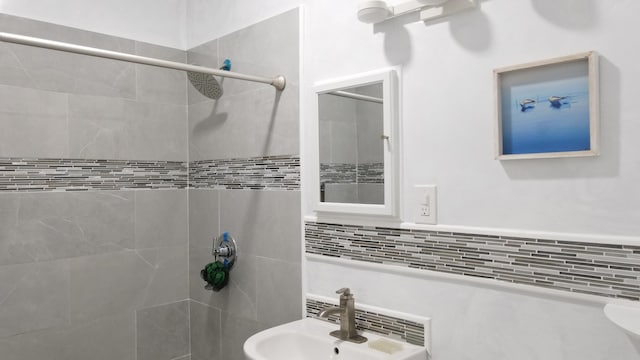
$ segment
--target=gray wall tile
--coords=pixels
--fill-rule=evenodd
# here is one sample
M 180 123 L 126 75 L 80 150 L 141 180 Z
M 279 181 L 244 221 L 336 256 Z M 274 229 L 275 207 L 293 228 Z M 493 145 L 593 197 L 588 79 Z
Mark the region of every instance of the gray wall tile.
M 189 298 L 188 250 L 185 243 L 185 246 L 137 250 L 138 255 L 152 267 L 153 273 L 147 281 L 143 306 L 148 306 L 166 303 Z
M 189 354 L 189 300 L 173 303 L 140 310 L 136 312 L 137 343 L 137 360 L 171 360 Z
M 293 262 L 299 262 L 301 250 L 301 230 L 300 191 L 264 191 L 242 190 L 220 190 L 221 206 L 220 218 L 221 230 L 230 232 L 234 237 L 243 253 Z
M 133 248 L 134 232 L 133 213 L 134 209 L 133 194 L 129 192 L 54 193 L 50 192 L 39 193 L 0 193 L 0 265 L 42 261 L 118 251 Z
M 186 85 L 187 77 L 184 71 L 173 70 L 144 65 L 136 65 L 137 81 L 137 100 L 139 101 L 163 103 L 181 105 L 186 105 L 187 101 L 187 92 Z M 142 56 L 156 58 L 175 62 L 186 63 L 186 52 L 179 50 L 140 42 L 136 42 L 136 54 Z
M 328 141 L 324 141 L 319 144 L 320 163 L 349 163 L 353 164 L 357 163 L 357 138 L 356 115 L 356 101 L 349 99 L 328 94 L 318 95 L 318 116 L 320 135 L 322 139 L 328 139 Z
M 67 108 L 68 96 L 64 94 L 7 86 L 0 86 L 0 138 L 0 156 L 37 157 L 41 156 L 56 157 L 64 157 L 69 155 L 67 127 Z
M 135 191 L 135 247 L 138 249 L 160 247 L 182 247 L 187 248 L 188 238 L 188 195 L 187 190 L 164 190 L 160 191 Z
M 65 349 L 66 357 L 61 357 L 61 360 L 111 360 L 116 359 L 131 360 L 135 360 L 135 317 L 133 313 L 123 312 L 106 318 L 93 321 L 83 324 L 77 324 L 61 330 L 63 338 L 60 342 Z M 46 355 L 44 358 L 50 359 Z
M 355 184 L 344 184 L 326 183 L 325 188 L 324 200 L 327 202 L 350 203 L 358 203 L 358 185 L 354 183 Z
M 221 325 L 221 313 L 219 309 L 204 305 L 195 301 L 190 301 L 190 315 L 191 337 L 191 355 L 194 360 L 201 360 L 216 359 L 220 358 L 221 342 L 220 340 L 222 332 Z
M 220 235 L 221 231 L 219 224 L 219 191 L 215 190 L 201 189 L 189 189 L 189 241 L 190 247 L 205 249 L 210 253 L 213 247 L 212 242 L 213 237 Z
M 77 258 L 70 261 L 70 301 L 71 321 L 76 322 L 85 322 L 127 311 L 131 312 L 146 306 L 151 306 L 173 301 L 185 299 L 187 295 L 185 283 L 187 278 L 182 269 L 186 269 L 186 252 L 180 255 L 181 250 L 173 248 L 162 248 L 153 250 L 128 251 L 103 255 Z
M 67 265 L 63 262 L 48 262 L 44 263 L 22 265 L 0 266 L 0 338 L 7 337 L 26 332 L 45 329 L 68 324 L 69 318 L 68 302 L 69 282 Z
M 6 46 L 19 61 L 21 68 L 31 80 L 28 84 L 42 90 L 49 90 L 81 94 L 86 94 L 128 98 L 135 99 L 135 68 L 133 64 L 129 63 L 55 51 L 19 45 L 13 44 Z M 133 54 L 135 50 L 134 41 L 38 21 L 11 16 L 3 14 L 0 23 L 0 30 L 30 36 L 94 47 Z M 8 67 L 16 68 L 7 62 Z
M 135 320 L 133 313 L 124 313 L 82 324 L 58 327 L 40 331 L 25 333 L 0 340 L 0 352 L 3 360 L 45 359 L 50 360 L 84 360 L 88 359 L 97 360 L 135 360 L 135 330 L 134 326 Z
M 232 71 L 268 77 L 282 74 L 286 76 L 288 85 L 298 86 L 299 58 L 299 39 L 298 35 L 299 21 L 299 13 L 298 8 L 224 36 L 219 39 L 219 55 L 221 59 L 227 58 L 231 59 L 233 66 Z M 263 88 L 267 88 L 271 86 L 229 79 L 225 83 L 225 93 L 231 95 Z
M 180 105 L 186 105 L 186 78 L 186 73 L 182 71 L 166 69 L 143 65 L 136 65 L 137 79 L 137 92 L 139 101 Z
M 155 58 L 174 62 L 185 63 L 187 62 L 187 52 L 183 50 L 173 48 L 149 43 L 137 41 L 135 43 L 135 54 L 141 56 Z
M 384 204 L 384 184 L 378 184 L 364 183 L 362 184 L 358 184 L 358 202 L 365 204 Z
M 244 343 L 250 336 L 267 328 L 268 327 L 258 322 L 238 317 L 228 313 L 222 312 L 222 329 L 224 329 L 221 336 L 221 350 L 225 357 L 225 359 L 234 360 L 245 360 L 243 348 Z
M 380 134 L 384 134 L 383 106 L 380 104 L 362 101 L 358 101 L 356 107 L 357 144 L 358 158 L 358 163 L 373 163 L 382 162 L 384 158 L 384 142 L 381 141 Z M 382 90 L 382 83 L 358 88 L 359 93 L 363 93 L 372 96 L 383 97 Z
M 187 161 L 187 138 L 185 132 L 186 106 L 137 102 L 128 100 L 76 95 L 71 95 L 69 101 L 70 153 L 72 157 L 83 158 L 159 160 Z
M 20 45 L 9 45 L 9 49 L 19 60 L 22 67 L 35 84 L 38 89 L 78 94 L 96 95 L 131 99 L 135 99 L 135 84 L 136 80 L 135 66 L 131 63 L 86 56 Z
M 219 68 L 222 64 L 223 59 L 219 59 L 218 54 L 218 39 L 214 39 L 192 48 L 187 51 L 187 62 L 190 64 L 207 67 Z
M 257 263 L 258 273 L 256 296 L 258 309 L 258 321 L 268 326 L 275 326 L 302 318 L 302 290 L 301 267 L 300 263 L 291 263 L 265 258 L 259 257 L 254 260 Z
M 233 96 L 225 95 L 218 101 L 205 101 L 189 106 L 189 148 L 191 161 L 209 159 L 239 158 L 280 155 L 292 155 L 299 154 L 299 121 L 298 90 L 295 85 L 291 85 L 282 92 L 277 92 L 272 88 L 258 90 Z
M 71 318 L 73 322 L 86 322 L 100 318 L 110 316 L 124 311 L 131 312 L 140 307 L 145 301 L 147 284 L 153 273 L 153 266 L 133 251 L 96 256 L 76 258 L 70 264 L 70 304 Z
M 34 88 L 37 86 L 34 81 L 28 74 L 11 49 L 9 44 L 5 43 L 0 43 L 0 84 Z
M 65 354 L 63 342 L 65 340 L 60 328 L 54 328 L 52 329 L 25 333 L 6 338 L 0 338 L 0 350 L 3 360 L 45 359 L 54 360 L 70 359 Z

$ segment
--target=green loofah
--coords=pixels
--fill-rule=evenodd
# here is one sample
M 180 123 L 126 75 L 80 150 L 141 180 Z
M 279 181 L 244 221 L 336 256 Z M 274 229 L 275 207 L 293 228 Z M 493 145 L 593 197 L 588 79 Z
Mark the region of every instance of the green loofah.
M 219 291 L 227 285 L 229 281 L 229 269 L 221 262 L 217 261 L 217 262 L 207 264 L 203 270 L 201 270 L 201 276 L 208 284 L 214 291 Z

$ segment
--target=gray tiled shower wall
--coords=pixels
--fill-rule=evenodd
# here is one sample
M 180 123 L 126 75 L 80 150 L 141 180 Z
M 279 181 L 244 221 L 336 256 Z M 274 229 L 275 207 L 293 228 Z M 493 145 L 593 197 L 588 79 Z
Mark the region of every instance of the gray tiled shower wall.
M 185 75 L 181 72 L 18 45 L 0 42 L 0 115 L 0 127 L 12 130 L 0 132 L 0 154 L 4 157 L 37 158 L 54 158 L 187 161 L 186 98 Z M 153 56 L 175 61 L 186 61 L 186 54 L 182 51 L 0 14 L 0 30 L 146 56 Z
M 147 56 L 217 67 L 223 57 L 232 59 L 234 71 L 262 75 L 286 74 L 288 82 L 286 91 L 277 94 L 270 86 L 223 79 L 225 95 L 219 102 L 206 99 L 186 85 L 185 73 L 10 44 L 0 43 L 0 349 L 2 360 L 46 359 L 138 359 L 243 359 L 242 342 L 255 331 L 301 317 L 298 79 L 298 13 L 297 9 L 204 44 L 187 52 L 0 14 L 0 30 Z M 210 260 L 211 237 L 227 230 L 237 239 L 242 256 L 234 268 L 228 288 L 219 293 L 204 291 L 197 273 Z M 187 164 L 190 159 L 193 171 L 189 190 Z M 220 171 L 226 175 L 220 182 L 213 176 Z M 267 174 L 268 180 L 255 181 Z
M 199 46 L 188 51 L 188 62 L 207 66 L 218 66 L 226 57 L 232 60 L 232 71 L 269 76 L 283 73 L 287 78 L 287 89 L 277 94 L 271 86 L 227 79 L 223 79 L 224 95 L 219 101 L 211 101 L 189 88 L 188 104 L 190 175 L 189 197 L 191 332 L 191 355 L 194 360 L 219 359 L 244 360 L 242 345 L 249 336 L 262 329 L 300 318 L 302 314 L 301 265 L 301 203 L 299 183 L 298 46 L 299 10 L 293 10 Z M 231 272 L 231 281 L 227 289 L 219 293 L 204 290 L 198 271 L 210 260 L 211 238 L 224 231 L 230 232 L 237 241 L 241 256 Z
M 105 359 L 141 360 L 169 358 L 147 350 L 163 343 L 165 355 L 173 357 L 189 355 L 188 306 L 188 193 L 186 189 L 188 152 L 186 76 L 180 72 L 4 43 L 0 43 L 0 218 L 0 355 L 3 360 L 18 360 L 44 358 L 54 360 Z M 0 14 L 0 31 L 9 32 L 177 61 L 186 61 L 186 52 L 36 21 Z M 157 333 L 174 334 L 169 340 Z

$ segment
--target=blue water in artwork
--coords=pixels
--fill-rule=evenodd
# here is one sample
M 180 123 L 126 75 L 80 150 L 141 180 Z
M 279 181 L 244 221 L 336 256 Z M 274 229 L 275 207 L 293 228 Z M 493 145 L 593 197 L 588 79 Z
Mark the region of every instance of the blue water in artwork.
M 576 78 L 525 84 L 512 84 L 507 88 L 502 90 L 502 113 L 503 121 L 502 128 L 503 154 L 521 154 L 555 152 L 580 151 L 590 150 L 590 131 L 588 77 Z

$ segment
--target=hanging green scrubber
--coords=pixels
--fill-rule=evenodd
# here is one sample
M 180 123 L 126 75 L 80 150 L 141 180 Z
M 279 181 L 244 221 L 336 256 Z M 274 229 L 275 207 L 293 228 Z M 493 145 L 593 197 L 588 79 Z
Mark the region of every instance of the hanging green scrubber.
M 207 264 L 203 270 L 201 270 L 201 277 L 208 283 L 207 287 L 215 291 L 219 291 L 227 285 L 229 281 L 229 270 L 227 266 L 219 261 Z

